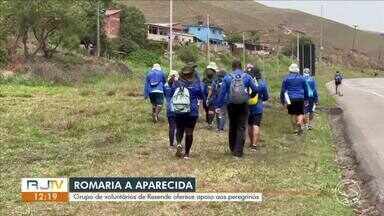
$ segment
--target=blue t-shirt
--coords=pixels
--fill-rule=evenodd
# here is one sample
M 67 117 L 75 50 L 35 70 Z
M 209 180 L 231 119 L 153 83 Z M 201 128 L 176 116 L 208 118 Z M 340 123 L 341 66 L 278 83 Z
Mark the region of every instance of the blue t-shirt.
M 256 114 L 263 113 L 264 109 L 264 104 L 263 102 L 268 100 L 269 99 L 268 88 L 266 81 L 261 79 L 262 80 L 258 80 L 258 85 L 259 89 L 258 96 L 258 103 L 254 105 L 249 105 L 249 110 L 251 114 Z

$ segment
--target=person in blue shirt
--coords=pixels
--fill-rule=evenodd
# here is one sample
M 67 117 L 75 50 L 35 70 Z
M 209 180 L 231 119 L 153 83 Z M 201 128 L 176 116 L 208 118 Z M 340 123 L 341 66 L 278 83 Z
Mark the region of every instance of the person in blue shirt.
M 164 85 L 166 81 L 165 75 L 161 68 L 159 64 L 154 64 L 152 68 L 147 74 L 145 81 L 144 90 L 144 97 L 146 100 L 149 96 L 152 107 L 152 115 L 153 121 L 155 124 L 158 120 L 159 116 L 159 112 L 160 114 L 163 103 L 164 97 L 163 92 L 164 94 Z
M 292 64 L 289 68 L 289 73 L 285 77 L 282 82 L 280 98 L 282 105 L 286 106 L 289 115 L 291 115 L 293 127 L 296 128 L 295 133 L 299 135 L 302 134 L 304 127 L 304 101 L 307 100 L 308 95 L 306 82 L 303 76 L 299 72 L 299 68 L 297 64 Z
M 190 159 L 190 150 L 192 146 L 193 140 L 193 134 L 195 127 L 199 114 L 198 109 L 199 111 L 198 100 L 203 100 L 203 94 L 200 81 L 196 77 L 194 68 L 189 66 L 185 66 L 181 71 L 179 75 L 180 79 L 175 82 L 172 86 L 172 90 L 171 94 L 174 95 L 177 89 L 182 87 L 187 88 L 189 93 L 190 109 L 188 113 L 175 113 L 176 129 L 176 138 L 177 142 L 176 157 L 182 157 L 182 155 L 184 159 Z M 183 151 L 182 142 L 185 133 L 185 145 L 184 154 L 181 152 Z
M 334 78 L 335 82 L 335 87 L 336 95 L 342 96 L 341 85 L 342 85 L 343 75 L 338 71 L 337 70 Z
M 211 127 L 212 129 L 212 124 L 215 116 L 215 112 L 214 105 L 212 98 L 211 99 L 212 93 L 212 83 L 216 76 L 217 66 L 215 62 L 210 62 L 206 69 L 204 74 L 203 85 L 203 94 L 204 92 L 203 106 L 206 116 L 206 121 L 210 129 Z
M 310 130 L 312 130 L 312 122 L 314 117 L 315 105 L 316 104 L 318 104 L 318 94 L 316 81 L 311 75 L 311 71 L 307 68 L 306 67 L 303 71 L 303 75 L 306 81 L 308 92 L 308 98 L 305 102 L 305 127 Z
M 243 150 L 246 136 L 245 133 L 246 127 L 246 123 L 248 119 L 248 115 L 249 111 L 248 104 L 249 95 L 247 89 L 251 89 L 253 95 L 250 96 L 254 97 L 258 92 L 258 88 L 250 75 L 246 74 L 242 69 L 241 61 L 235 60 L 232 64 L 233 71 L 224 78 L 223 84 L 223 88 L 221 92 L 217 101 L 216 108 L 217 108 L 216 112 L 219 112 L 221 107 L 223 106 L 228 95 L 228 103 L 227 108 L 229 120 L 229 147 L 234 157 L 238 158 L 243 156 Z
M 255 150 L 259 147 L 260 137 L 260 128 L 263 115 L 264 107 L 264 102 L 268 100 L 269 99 L 267 83 L 266 82 L 262 77 L 260 70 L 256 67 L 254 66 L 250 71 L 249 69 L 249 73 L 253 78 L 257 84 L 259 88 L 258 96 L 257 94 L 258 99 L 257 103 L 253 105 L 250 104 L 249 107 L 248 128 L 248 132 L 250 143 L 250 147 L 254 150 Z
M 225 75 L 226 77 L 226 72 L 223 70 L 218 70 L 217 75 L 214 79 L 212 83 L 212 89 L 211 93 L 210 100 L 213 105 L 217 104 L 218 97 L 222 90 L 222 88 Z M 217 114 L 215 111 L 216 121 L 217 132 L 223 132 L 225 127 L 226 121 L 227 110 L 226 108 L 227 100 L 226 98 L 224 104 L 221 108 L 220 106 L 220 110 Z
M 166 99 L 167 107 L 167 117 L 169 128 L 169 141 L 170 147 L 174 147 L 175 138 L 176 132 L 176 125 L 175 114 L 173 110 L 172 103 L 172 96 L 173 98 L 172 92 L 172 88 L 173 84 L 177 81 L 179 76 L 177 71 L 173 70 L 169 73 L 168 77 L 167 82 L 164 86 L 164 94 Z

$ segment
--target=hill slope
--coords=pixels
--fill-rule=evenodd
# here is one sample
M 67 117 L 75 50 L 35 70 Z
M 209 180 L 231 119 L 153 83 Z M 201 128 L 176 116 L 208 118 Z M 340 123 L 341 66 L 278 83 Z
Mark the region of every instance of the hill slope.
M 372 63 L 377 60 L 380 51 L 384 50 L 384 40 L 379 34 L 366 31 L 358 31 L 357 47 L 362 53 L 351 52 L 352 42 L 353 44 L 354 29 L 346 25 L 302 12 L 294 10 L 269 7 L 253 1 L 221 1 L 179 0 L 174 2 L 174 18 L 175 22 L 190 23 L 196 22 L 199 16 L 204 18 L 208 13 L 213 23 L 222 27 L 227 31 L 238 31 L 257 30 L 261 32 L 263 41 L 267 41 L 276 44 L 276 42 L 281 35 L 281 30 L 277 30 L 279 25 L 283 25 L 291 29 L 298 29 L 310 36 L 318 43 L 320 40 L 320 28 L 322 22 L 324 25 L 324 43 L 325 51 L 329 54 L 328 58 L 334 62 L 346 60 L 353 58 L 361 58 Z M 145 13 L 148 22 L 168 22 L 169 18 L 169 1 L 159 0 L 122 0 L 125 4 L 138 7 Z M 336 57 L 336 54 L 343 53 L 343 58 Z

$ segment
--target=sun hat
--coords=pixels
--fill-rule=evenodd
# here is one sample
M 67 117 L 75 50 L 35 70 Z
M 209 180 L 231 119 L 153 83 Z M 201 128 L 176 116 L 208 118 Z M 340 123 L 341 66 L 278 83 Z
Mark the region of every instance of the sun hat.
M 289 66 L 289 71 L 295 73 L 299 73 L 300 72 L 299 68 L 297 64 L 294 63 Z
M 218 69 L 218 68 L 215 62 L 210 62 L 206 68 L 209 69 L 213 69 L 211 70 L 217 71 Z
M 186 75 L 193 73 L 194 73 L 194 67 L 190 65 L 188 65 L 184 66 L 181 70 L 181 74 Z
M 156 63 L 155 63 L 152 68 L 154 70 L 161 70 L 161 68 L 160 64 Z

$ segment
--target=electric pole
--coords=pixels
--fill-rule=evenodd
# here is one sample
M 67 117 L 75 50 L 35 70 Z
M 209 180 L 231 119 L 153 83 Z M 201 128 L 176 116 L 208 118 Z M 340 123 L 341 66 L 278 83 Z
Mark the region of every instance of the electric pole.
M 354 26 L 353 24 L 354 30 L 353 44 L 352 48 L 354 51 L 355 47 L 357 33 L 357 29 L 358 25 L 355 24 Z
M 322 58 L 323 44 L 323 30 L 324 32 L 323 28 L 324 30 L 323 15 L 323 5 L 321 5 L 321 27 L 320 42 L 319 60 L 320 64 L 322 62 Z
M 301 33 L 297 32 L 297 55 L 296 59 L 298 64 L 299 64 L 300 58 L 300 34 Z
M 170 64 L 169 68 L 169 72 L 170 74 L 172 70 L 173 58 L 173 0 L 170 0 L 170 24 L 169 41 L 169 64 Z
M 207 35 L 207 58 L 209 64 L 210 61 L 210 18 L 208 13 L 207 16 L 207 32 L 208 30 Z
M 246 58 L 245 60 L 246 57 L 245 44 L 245 32 L 242 33 L 243 45 L 243 67 L 245 67 Z
M 100 57 L 100 49 L 101 51 L 100 42 L 100 1 L 97 1 L 97 41 L 96 43 L 97 57 Z

